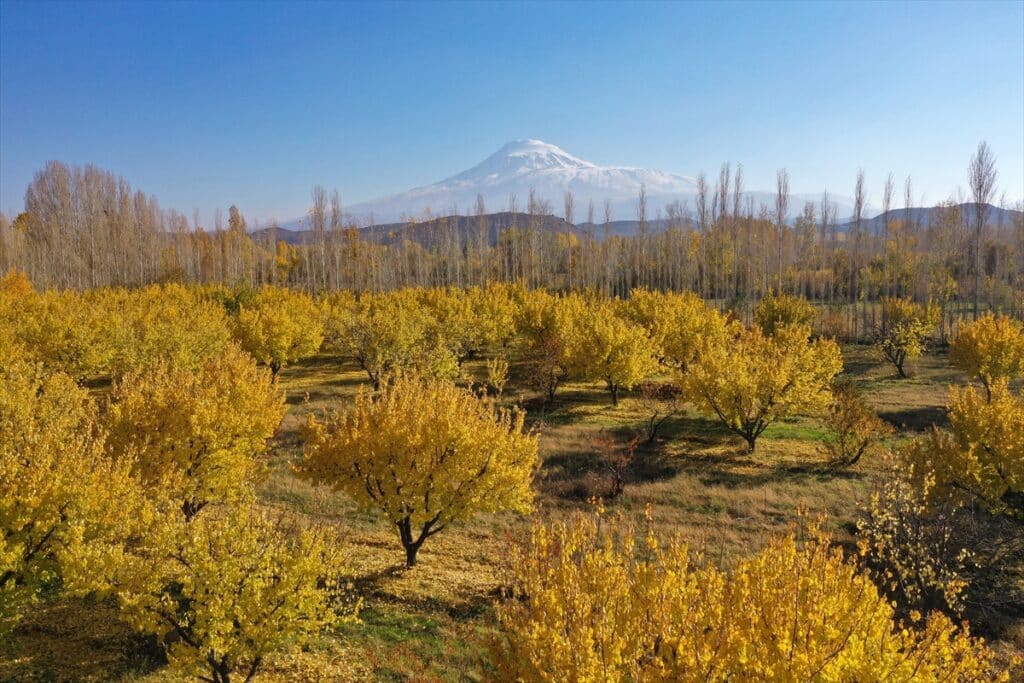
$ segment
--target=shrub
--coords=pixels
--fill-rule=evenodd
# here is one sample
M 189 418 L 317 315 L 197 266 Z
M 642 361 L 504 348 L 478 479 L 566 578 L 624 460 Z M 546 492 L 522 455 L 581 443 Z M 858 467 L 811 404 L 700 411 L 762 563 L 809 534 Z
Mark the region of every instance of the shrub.
M 324 338 L 324 327 L 322 311 L 307 294 L 270 286 L 261 289 L 250 303 L 243 303 L 233 321 L 234 336 L 244 350 L 250 353 L 259 362 L 267 364 L 275 375 L 287 364 L 314 355 L 319 351 Z
M 162 525 L 154 556 L 139 559 L 138 573 L 118 588 L 123 617 L 137 630 L 156 636 L 167 648 L 171 669 L 178 677 L 193 676 L 216 683 L 228 683 L 239 670 L 244 681 L 253 678 L 269 653 L 307 644 L 315 635 L 345 619 L 353 619 L 359 604 L 339 604 L 343 589 L 336 578 L 343 567 L 336 541 L 315 530 L 291 530 L 260 512 L 228 507 L 212 512 L 187 524 L 173 523 Z
M 95 588 L 101 572 L 121 562 L 121 541 L 128 536 L 136 519 L 138 488 L 130 473 L 130 462 L 111 459 L 104 455 L 102 434 L 96 427 L 96 410 L 86 391 L 66 375 L 46 373 L 36 364 L 19 361 L 0 364 L 0 635 L 13 625 L 42 588 L 62 584 L 72 592 L 87 592 Z
M 831 433 L 824 443 L 834 465 L 842 467 L 851 466 L 857 463 L 869 448 L 876 444 L 880 438 L 893 432 L 891 425 L 880 418 L 851 384 L 846 383 L 833 386 L 833 399 L 828 411 L 825 422 Z
M 791 536 L 773 539 L 766 548 L 727 572 L 700 564 L 678 540 L 664 544 L 649 531 L 640 538 L 629 526 L 589 516 L 577 516 L 569 521 L 534 526 L 528 543 L 513 556 L 515 579 L 511 594 L 496 610 L 504 633 L 490 642 L 494 680 L 545 681 L 695 681 L 772 680 L 1009 681 L 1009 673 L 994 671 L 994 656 L 986 646 L 937 612 L 926 617 L 912 615 L 913 624 L 900 623 L 889 602 L 862 571 L 817 531 L 802 545 Z
M 772 335 L 780 328 L 790 325 L 810 325 L 815 316 L 815 309 L 806 299 L 781 293 L 770 292 L 758 304 L 754 312 L 754 320 L 767 334 Z

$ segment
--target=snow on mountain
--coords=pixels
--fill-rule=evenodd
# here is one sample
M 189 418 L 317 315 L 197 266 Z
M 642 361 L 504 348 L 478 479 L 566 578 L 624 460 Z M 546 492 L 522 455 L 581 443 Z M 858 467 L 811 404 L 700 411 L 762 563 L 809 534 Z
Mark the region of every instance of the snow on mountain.
M 645 187 L 649 218 L 655 218 L 658 212 L 674 201 L 686 202 L 691 213 L 695 207 L 696 184 L 692 178 L 674 173 L 623 166 L 602 166 L 577 157 L 554 145 L 539 140 L 523 139 L 510 142 L 476 166 L 436 183 L 347 207 L 348 212 L 359 224 L 394 222 L 426 215 L 470 214 L 474 212 L 478 195 L 482 196 L 487 212 L 509 211 L 513 195 L 518 211 L 527 211 L 531 189 L 538 201 L 546 201 L 551 212 L 562 215 L 565 191 L 572 190 L 575 200 L 575 223 L 586 222 L 589 202 L 593 202 L 595 221 L 603 221 L 605 201 L 609 202 L 613 220 L 636 219 L 637 197 L 641 187 Z M 793 195 L 790 201 L 790 216 L 799 215 L 805 200 L 817 202 L 817 196 Z M 774 195 L 764 192 L 750 192 L 757 206 L 763 203 L 774 205 Z M 846 202 L 836 197 L 840 217 L 848 215 Z
M 652 200 L 669 197 L 673 199 L 691 197 L 695 190 L 694 180 L 680 175 L 622 166 L 601 166 L 575 156 L 554 145 L 537 140 L 526 139 L 510 142 L 479 164 L 465 171 L 434 184 L 348 207 L 354 218 L 365 220 L 371 215 L 376 222 L 400 220 L 404 217 L 422 216 L 428 208 L 432 215 L 474 212 L 478 193 L 482 196 L 488 212 L 510 210 L 511 196 L 515 195 L 518 210 L 526 211 L 530 192 L 534 191 L 537 200 L 548 202 L 551 210 L 561 215 L 565 192 L 570 189 L 575 196 L 576 221 L 585 220 L 588 202 L 594 202 L 596 216 L 602 219 L 604 202 L 611 201 L 615 218 L 634 218 L 636 198 L 642 185 Z

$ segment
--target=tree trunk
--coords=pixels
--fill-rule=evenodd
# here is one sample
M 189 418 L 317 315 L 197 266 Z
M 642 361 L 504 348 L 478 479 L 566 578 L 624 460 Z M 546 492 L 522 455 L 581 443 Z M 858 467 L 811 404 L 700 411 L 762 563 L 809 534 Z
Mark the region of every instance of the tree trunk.
M 224 659 L 218 660 L 211 652 L 206 659 L 211 668 L 212 678 L 213 683 L 230 683 L 230 677 L 231 671 Z
M 416 563 L 418 550 L 420 546 L 417 544 L 410 544 L 405 546 L 406 558 L 406 568 L 410 569 L 414 567 Z
M 399 530 L 400 538 L 406 554 L 406 568 L 410 569 L 414 567 L 416 563 L 418 550 L 425 539 L 425 534 L 421 536 L 417 541 L 413 539 L 411 523 L 411 519 L 407 517 L 396 523 Z

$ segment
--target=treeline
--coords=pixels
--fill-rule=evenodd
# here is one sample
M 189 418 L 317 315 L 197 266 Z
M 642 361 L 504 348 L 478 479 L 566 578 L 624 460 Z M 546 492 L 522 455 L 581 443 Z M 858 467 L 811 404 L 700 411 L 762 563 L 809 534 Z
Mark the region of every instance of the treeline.
M 901 213 L 892 174 L 886 179 L 879 218 L 865 219 L 866 193 L 863 173 L 856 177 L 853 214 L 842 226 L 835 205 L 826 192 L 818 203 L 807 203 L 796 221 L 787 222 L 791 203 L 786 172 L 780 172 L 775 206 L 757 205 L 744 190 L 742 169 L 725 165 L 713 184 L 700 175 L 693 207 L 680 202 L 658 209 L 650 207 L 642 190 L 638 197 L 635 235 L 612 235 L 609 207 L 578 207 L 570 192 L 564 199 L 564 221 L 553 221 L 551 204 L 531 195 L 521 211 L 511 197 L 508 228 L 495 229 L 481 199 L 471 220 L 450 216 L 407 227 L 386 238 L 362 232 L 347 219 L 337 195 L 315 188 L 303 245 L 290 245 L 275 239 L 274 228 L 253 234 L 237 207 L 230 208 L 226 226 L 218 216 L 210 230 L 176 212 L 161 210 L 155 199 L 135 190 L 124 180 L 92 167 L 72 168 L 53 162 L 35 176 L 26 193 L 25 211 L 10 221 L 0 218 L 0 271 L 15 267 L 27 273 L 36 286 L 79 289 L 101 286 L 139 286 L 155 282 L 284 285 L 314 293 L 327 290 L 386 291 L 406 287 L 469 286 L 508 281 L 560 291 L 591 289 L 609 296 L 625 296 L 634 288 L 693 292 L 750 320 L 753 305 L 770 291 L 799 295 L 819 304 L 822 316 L 831 316 L 842 337 L 864 338 L 877 322 L 877 303 L 884 297 L 906 297 L 940 306 L 943 335 L 951 335 L 961 314 L 988 309 L 1024 318 L 1024 212 L 991 211 L 996 173 L 991 153 L 983 143 L 970 164 L 970 202 L 946 202 L 928 210 L 914 209 L 911 180 L 904 182 Z

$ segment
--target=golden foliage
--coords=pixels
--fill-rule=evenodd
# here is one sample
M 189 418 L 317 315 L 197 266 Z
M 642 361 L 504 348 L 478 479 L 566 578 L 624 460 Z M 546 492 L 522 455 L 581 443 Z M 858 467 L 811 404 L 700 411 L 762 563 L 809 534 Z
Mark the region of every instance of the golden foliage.
M 15 267 L 11 267 L 5 275 L 0 280 L 0 295 L 20 298 L 25 297 L 33 293 L 34 288 L 30 280 L 25 272 L 19 270 Z
M 354 358 L 376 387 L 386 373 L 396 370 L 416 370 L 439 377 L 454 378 L 459 374 L 458 357 L 449 345 L 441 343 L 439 326 L 431 317 L 417 290 L 407 289 L 388 293 L 366 294 L 342 307 L 335 307 L 332 313 L 337 331 L 334 336 L 334 345 L 342 352 Z M 465 339 L 451 343 L 460 350 Z
M 821 339 L 809 341 L 809 327 L 793 326 L 782 327 L 772 336 L 765 335 L 759 326 L 744 328 L 734 323 L 727 341 L 713 339 L 703 345 L 695 360 L 682 377 L 685 395 L 702 411 L 717 418 L 729 429 L 745 439 L 750 451 L 754 451 L 756 440 L 772 422 L 787 415 L 825 411 L 831 400 L 831 379 L 842 370 L 842 355 L 835 341 Z
M 470 518 L 475 513 L 502 510 L 529 511 L 532 502 L 531 479 L 537 463 L 538 445 L 536 436 L 523 430 L 525 416 L 521 411 L 500 409 L 492 401 L 442 380 L 400 375 L 385 378 L 377 395 L 362 390 L 349 410 L 321 421 L 310 415 L 304 429 L 305 459 L 295 468 L 300 476 L 344 491 L 365 509 L 379 509 L 396 526 L 407 555 L 407 566 L 413 566 L 420 544 L 453 522 Z
M 112 350 L 100 313 L 96 308 L 83 304 L 80 296 L 69 292 L 38 292 L 17 287 L 0 292 L 0 326 L 18 347 L 21 356 L 43 364 L 51 370 L 64 372 L 74 377 L 83 377 L 108 371 Z
M 439 343 L 445 346 L 459 361 L 477 356 L 486 349 L 506 345 L 516 334 L 515 324 L 516 304 L 512 291 L 509 287 L 495 284 L 484 288 L 472 287 L 467 289 L 441 288 L 426 290 L 422 293 L 423 301 L 431 315 L 435 334 Z
M 222 307 L 207 299 L 200 291 L 177 285 L 156 285 L 137 290 L 96 290 L 82 294 L 80 303 L 95 312 L 101 343 L 109 346 L 109 364 L 107 370 L 115 376 L 142 369 L 161 361 L 180 367 L 197 368 L 207 359 L 219 356 L 230 343 L 227 319 Z
M 152 528 L 159 537 L 153 557 L 139 558 L 137 580 L 118 587 L 118 596 L 124 618 L 137 630 L 154 635 L 167 646 L 170 665 L 176 676 L 196 676 L 219 683 L 226 683 L 239 668 L 248 681 L 270 653 L 303 646 L 323 630 L 356 615 L 358 602 L 338 603 L 344 589 L 337 578 L 343 567 L 337 541 L 315 530 L 290 530 L 261 512 L 231 507 L 208 512 L 186 524 L 172 521 Z
M 243 302 L 232 326 L 234 336 L 244 350 L 250 353 L 259 362 L 267 364 L 275 374 L 287 364 L 313 355 L 319 350 L 324 338 L 324 324 L 321 310 L 307 294 L 283 288 L 266 286 L 258 291 L 251 301 Z
M 979 378 L 988 391 L 999 378 L 1013 379 L 1024 374 L 1024 323 L 1006 316 L 994 316 L 990 313 L 963 326 L 950 346 L 950 361 L 970 376 Z
M 769 292 L 758 304 L 754 312 L 754 321 L 763 329 L 766 334 L 774 334 L 777 329 L 789 325 L 810 325 L 815 316 L 815 308 L 804 298 L 781 293 Z
M 956 526 L 956 507 L 936 506 L 931 499 L 935 484 L 934 474 L 915 475 L 911 469 L 896 463 L 872 497 L 863 517 L 858 523 L 860 552 L 882 570 L 882 578 L 901 599 L 903 605 L 947 609 L 957 614 L 963 611 L 969 582 L 966 570 L 973 554 L 959 542 Z
M 501 395 L 509 378 L 509 364 L 507 360 L 499 357 L 499 358 L 488 359 L 486 363 L 487 377 L 487 386 L 491 387 L 496 394 Z
M 928 437 L 918 440 L 906 449 L 905 456 L 919 477 L 934 476 L 933 498 L 960 501 L 978 500 L 994 512 L 1024 518 L 1024 398 L 1011 390 L 1006 380 L 1002 378 L 992 385 L 990 399 L 973 387 L 951 388 L 949 410 L 950 431 L 934 430 Z
M 907 298 L 899 298 L 883 297 L 881 301 L 881 321 L 872 332 L 875 346 L 881 355 L 895 366 L 901 379 L 909 376 L 905 363 L 920 356 L 924 349 L 926 340 L 933 332 L 938 322 L 940 313 L 938 307 L 931 304 L 923 306 Z
M 121 561 L 120 541 L 127 536 L 136 517 L 133 512 L 137 483 L 130 477 L 130 462 L 106 458 L 103 451 L 103 435 L 97 431 L 95 408 L 86 391 L 64 374 L 48 374 L 35 364 L 14 361 L 0 366 L 0 633 L 9 627 L 40 589 L 61 580 L 67 591 L 90 591 L 94 574 Z
M 197 371 L 160 361 L 145 372 L 129 374 L 114 386 L 107 422 L 109 433 L 107 449 L 114 456 L 130 456 L 141 479 L 159 495 L 174 499 L 188 518 L 211 501 L 236 501 L 247 494 L 259 467 L 257 458 L 266 451 L 268 439 L 274 434 L 285 413 L 284 399 L 269 371 L 258 367 L 251 357 L 231 346 L 223 356 L 206 361 Z
M 630 390 L 657 369 L 657 361 L 652 351 L 652 346 L 645 329 L 618 316 L 614 306 L 611 302 L 596 302 L 589 305 L 574 328 L 579 340 L 572 346 L 575 355 L 571 362 L 581 377 L 599 379 L 606 383 L 613 405 L 617 405 L 620 389 Z
M 524 293 L 517 322 L 532 383 L 542 390 L 548 400 L 552 400 L 559 385 L 569 378 L 578 355 L 576 345 L 580 339 L 576 328 L 584 313 L 586 305 L 582 297 L 574 294 L 563 297 L 556 296 L 541 290 Z
M 220 354 L 231 341 L 223 308 L 196 290 L 177 285 L 153 285 L 139 290 L 101 289 L 81 293 L 49 291 L 37 293 L 20 288 L 17 293 L 0 291 L 0 326 L 9 329 L 29 357 L 53 369 L 79 377 L 109 374 L 118 376 L 163 360 L 182 366 L 197 367 L 203 360 Z
M 1009 673 L 993 671 L 994 658 L 983 642 L 956 628 L 944 615 L 936 612 L 914 624 L 902 624 L 869 578 L 813 528 L 810 541 L 800 545 L 791 536 L 772 540 L 764 550 L 725 573 L 692 557 L 684 544 L 674 540 L 664 544 L 649 531 L 640 539 L 632 528 L 611 520 L 579 515 L 569 521 L 533 527 L 529 543 L 512 558 L 517 577 L 510 599 L 497 606 L 503 634 L 490 643 L 494 680 L 543 681 L 701 681 L 768 680 L 1008 681 Z
M 718 312 L 710 308 L 699 296 L 692 292 L 667 293 L 635 288 L 622 306 L 623 314 L 626 318 L 640 324 L 647 330 L 653 352 L 660 361 L 675 367 L 685 368 L 695 357 L 701 345 L 713 339 L 724 338 L 725 320 Z

